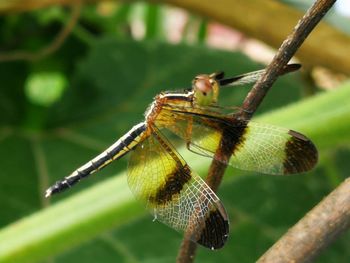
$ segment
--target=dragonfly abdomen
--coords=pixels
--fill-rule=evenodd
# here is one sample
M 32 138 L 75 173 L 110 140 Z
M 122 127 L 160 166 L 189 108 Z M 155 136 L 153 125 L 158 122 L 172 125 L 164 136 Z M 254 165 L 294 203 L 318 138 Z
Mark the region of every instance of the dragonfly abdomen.
M 113 161 L 119 159 L 131 150 L 142 140 L 146 137 L 145 133 L 146 129 L 146 123 L 143 122 L 136 125 L 127 133 L 118 140 L 112 145 L 100 154 L 79 168 L 75 170 L 72 174 L 66 177 L 62 180 L 58 181 L 47 190 L 45 196 L 47 197 L 71 187 L 82 179 L 97 171 L 101 169 Z

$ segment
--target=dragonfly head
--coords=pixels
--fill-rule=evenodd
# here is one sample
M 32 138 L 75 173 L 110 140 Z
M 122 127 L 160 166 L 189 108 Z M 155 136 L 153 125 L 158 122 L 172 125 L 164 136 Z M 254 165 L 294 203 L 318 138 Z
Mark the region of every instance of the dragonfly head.
M 224 73 L 220 72 L 218 73 L 214 73 L 209 75 L 205 74 L 197 75 L 192 82 L 192 88 L 194 92 L 194 98 L 196 103 L 201 106 L 206 106 L 216 104 L 218 99 L 219 91 L 219 84 L 218 80 L 222 78 Z

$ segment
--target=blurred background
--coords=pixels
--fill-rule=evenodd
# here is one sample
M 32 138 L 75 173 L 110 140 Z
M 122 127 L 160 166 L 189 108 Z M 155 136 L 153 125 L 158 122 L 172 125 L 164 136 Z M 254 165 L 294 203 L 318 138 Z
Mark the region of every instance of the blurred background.
M 182 0 L 141 2 L 133 1 L 9 1 L 1 0 L 0 8 L 0 262 L 174 262 L 182 239 L 182 235 L 152 219 L 143 206 L 134 200 L 127 186 L 125 175 L 128 157 L 123 158 L 71 190 L 49 199 L 43 197 L 46 188 L 98 154 L 143 119 L 143 114 L 155 95 L 162 91 L 191 88 L 191 79 L 198 74 L 224 70 L 227 77 L 263 68 L 272 58 L 277 49 L 313 1 L 301 0 L 280 1 L 236 0 L 229 1 L 221 0 L 212 1 Z M 315 170 L 306 174 L 284 177 L 269 176 L 228 169 L 218 195 L 229 213 L 231 226 L 230 238 L 223 249 L 214 252 L 199 247 L 196 262 L 254 262 L 281 236 L 348 176 L 350 136 L 350 8 L 349 1 L 343 0 L 337 3 L 302 46 L 292 61 L 304 64 L 301 71 L 281 77 L 273 87 L 256 114 L 256 121 L 275 124 L 302 132 L 314 141 L 320 153 L 320 161 Z M 345 233 L 324 252 L 315 262 L 350 262 L 349 233 Z M 239 107 L 249 90 L 248 86 L 223 90 L 220 99 L 222 105 Z M 188 153 L 177 140 L 174 143 L 191 167 L 203 177 L 211 160 Z

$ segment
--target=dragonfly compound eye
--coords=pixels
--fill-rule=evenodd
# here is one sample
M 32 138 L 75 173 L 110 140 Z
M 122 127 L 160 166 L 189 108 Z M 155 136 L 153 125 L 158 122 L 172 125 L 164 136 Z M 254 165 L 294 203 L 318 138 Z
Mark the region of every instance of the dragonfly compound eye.
M 208 75 L 200 75 L 196 77 L 193 84 L 193 87 L 195 91 L 199 91 L 200 92 L 205 96 L 212 90 L 212 84 Z
M 197 105 L 205 106 L 215 104 L 217 100 L 218 94 L 218 85 L 216 80 L 211 77 L 211 75 L 201 74 L 203 75 L 198 75 L 193 81 L 193 88 L 195 101 Z

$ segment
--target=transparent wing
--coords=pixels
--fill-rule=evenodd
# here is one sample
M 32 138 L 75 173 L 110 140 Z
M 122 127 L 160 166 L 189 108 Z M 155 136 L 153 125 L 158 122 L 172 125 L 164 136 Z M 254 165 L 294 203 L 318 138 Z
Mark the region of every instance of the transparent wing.
M 222 247 L 227 239 L 229 229 L 227 214 L 219 199 L 206 183 L 197 175 L 193 172 L 172 146 L 159 131 L 155 131 L 150 137 L 138 145 L 131 155 L 128 170 L 128 182 L 131 190 L 138 200 L 143 201 L 152 214 L 160 221 L 181 232 L 185 232 L 189 231 L 192 240 L 208 248 L 215 249 Z
M 307 138 L 303 135 L 294 131 L 271 125 L 235 119 L 226 115 L 220 115 L 217 113 L 187 109 L 178 109 L 169 107 L 164 109 L 159 117 L 159 125 L 170 130 L 185 140 L 188 148 L 192 151 L 205 156 L 211 157 L 240 169 L 259 172 L 269 174 L 291 174 L 304 172 L 313 168 L 317 162 L 318 155 L 314 144 Z M 169 118 L 176 120 L 169 124 Z M 224 157 L 229 155 L 229 159 Z
M 263 70 L 259 70 L 232 77 L 224 79 L 218 79 L 219 82 L 221 87 L 226 86 L 235 86 L 254 83 L 266 72 L 266 69 L 261 69 Z M 299 64 L 287 64 L 282 70 L 279 74 L 279 75 L 283 75 L 297 70 L 300 69 L 301 65 Z

